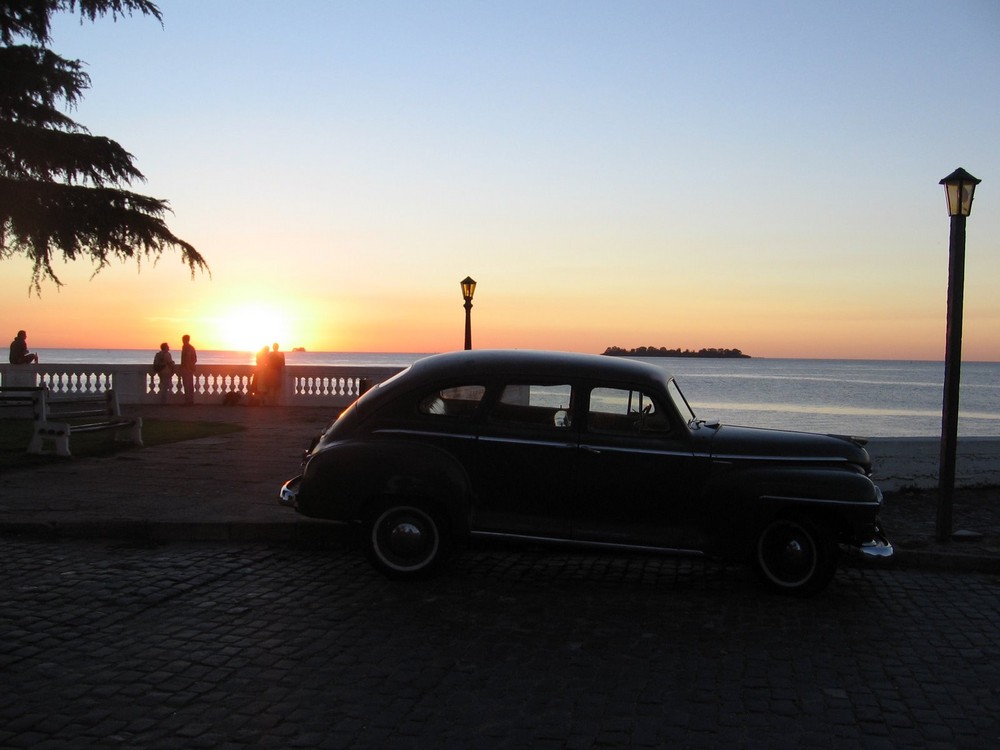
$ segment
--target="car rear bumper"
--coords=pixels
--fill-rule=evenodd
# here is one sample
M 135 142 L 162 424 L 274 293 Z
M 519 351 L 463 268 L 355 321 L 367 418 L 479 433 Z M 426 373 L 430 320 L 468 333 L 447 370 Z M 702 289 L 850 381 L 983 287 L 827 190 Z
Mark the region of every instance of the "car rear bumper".
M 288 507 L 298 509 L 298 496 L 302 475 L 298 475 L 283 484 L 278 494 L 278 504 Z

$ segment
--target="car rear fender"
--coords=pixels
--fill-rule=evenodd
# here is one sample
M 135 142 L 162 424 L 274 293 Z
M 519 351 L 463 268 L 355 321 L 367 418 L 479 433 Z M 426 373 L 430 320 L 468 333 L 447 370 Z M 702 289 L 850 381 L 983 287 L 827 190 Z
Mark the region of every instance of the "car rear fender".
M 446 450 L 432 444 L 371 440 L 330 444 L 312 455 L 305 469 L 299 503 L 306 502 L 320 510 L 318 506 L 329 505 L 332 513 L 320 512 L 315 515 L 347 521 L 362 521 L 375 505 L 383 505 L 397 499 L 413 503 L 423 503 L 445 515 L 455 533 L 464 534 L 468 527 L 470 488 L 469 478 L 459 461 Z

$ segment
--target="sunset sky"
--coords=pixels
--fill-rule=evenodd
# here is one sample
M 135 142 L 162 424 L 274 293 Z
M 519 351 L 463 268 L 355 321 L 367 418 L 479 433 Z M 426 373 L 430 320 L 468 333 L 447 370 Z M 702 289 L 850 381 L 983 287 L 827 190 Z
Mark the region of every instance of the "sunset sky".
M 759 2 L 581 1 L 338 2 L 331 0 L 162 0 L 163 25 L 146 16 L 84 23 L 69 14 L 55 18 L 53 50 L 85 62 L 93 85 L 71 117 L 125 146 L 149 181 L 133 189 L 171 202 L 169 227 L 205 255 L 212 272 L 192 277 L 173 252 L 156 263 L 114 265 L 95 275 L 86 261 L 56 268 L 65 285 L 29 295 L 30 264 L 21 259 L 0 260 L 0 321 L 8 338 L 27 328 L 31 347 L 156 348 L 189 332 L 198 348 L 254 350 L 271 341 L 312 350 L 427 352 L 461 348 L 465 323 L 459 281 L 469 274 L 478 282 L 472 315 L 475 346 L 603 351 L 607 346 L 725 347 L 762 357 L 943 359 L 949 226 L 940 179 L 961 166 L 982 180 L 968 224 L 964 359 L 1000 361 L 1000 2 L 993 0 Z

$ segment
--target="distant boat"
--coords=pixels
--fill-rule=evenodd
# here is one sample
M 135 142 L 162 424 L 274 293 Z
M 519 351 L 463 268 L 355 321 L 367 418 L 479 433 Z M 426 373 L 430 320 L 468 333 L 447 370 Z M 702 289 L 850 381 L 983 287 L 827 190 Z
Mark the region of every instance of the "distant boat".
M 294 352 L 304 352 L 307 350 L 303 347 L 295 347 L 291 350 Z

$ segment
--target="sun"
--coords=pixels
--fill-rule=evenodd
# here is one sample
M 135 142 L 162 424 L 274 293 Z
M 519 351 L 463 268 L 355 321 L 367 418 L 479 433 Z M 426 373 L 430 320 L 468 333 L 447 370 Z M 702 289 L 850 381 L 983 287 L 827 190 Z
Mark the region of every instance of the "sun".
M 256 351 L 265 346 L 270 347 L 272 343 L 279 343 L 283 348 L 292 346 L 295 333 L 291 318 L 287 312 L 272 306 L 257 304 L 246 304 L 231 309 L 216 318 L 217 329 L 216 336 L 220 349 L 250 352 Z

